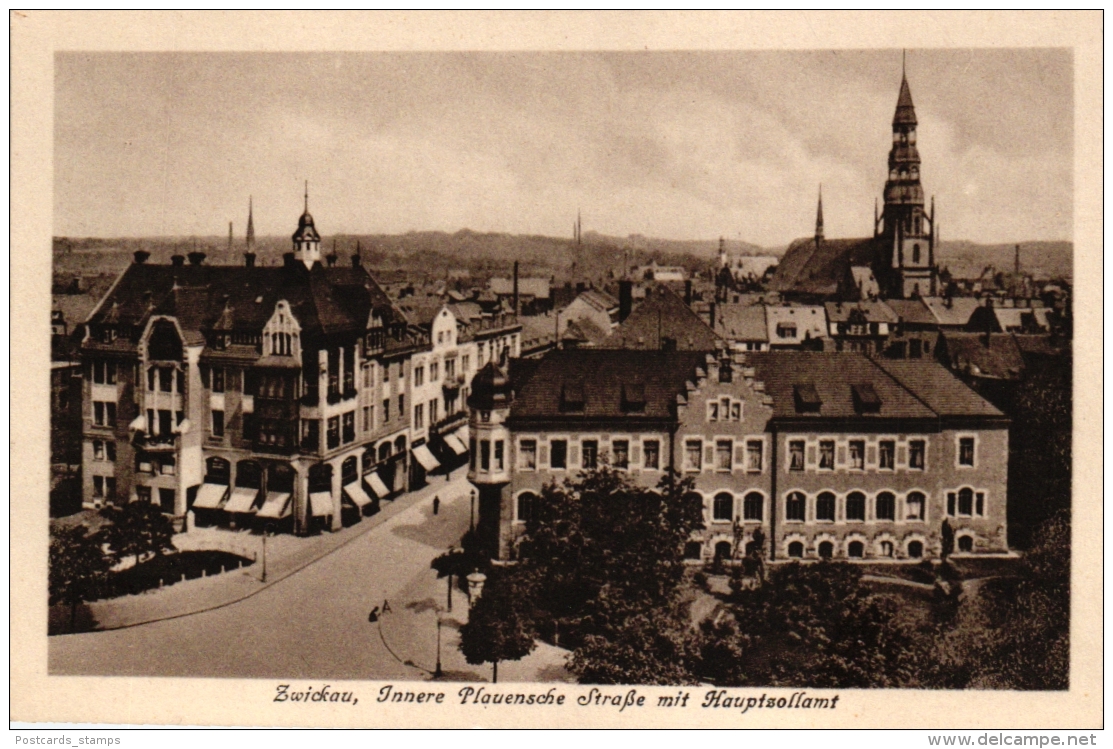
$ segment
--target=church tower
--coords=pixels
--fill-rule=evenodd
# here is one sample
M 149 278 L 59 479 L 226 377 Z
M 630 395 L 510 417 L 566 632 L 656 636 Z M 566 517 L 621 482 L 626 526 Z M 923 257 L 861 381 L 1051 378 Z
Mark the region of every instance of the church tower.
M 295 259 L 305 264 L 307 268 L 312 268 L 314 264 L 320 262 L 320 237 L 315 227 L 313 218 L 308 210 L 308 187 L 306 181 L 305 194 L 305 209 L 299 220 L 298 227 L 292 238 Z
M 897 298 L 936 295 L 937 276 L 934 264 L 934 206 L 930 216 L 925 210 L 924 192 L 920 180 L 920 158 L 916 145 L 917 120 L 908 82 L 902 66 L 902 80 L 892 127 L 892 145 L 888 159 L 888 177 L 884 189 L 884 207 L 880 220 L 875 226 L 875 233 L 884 238 L 888 254 L 887 295 Z

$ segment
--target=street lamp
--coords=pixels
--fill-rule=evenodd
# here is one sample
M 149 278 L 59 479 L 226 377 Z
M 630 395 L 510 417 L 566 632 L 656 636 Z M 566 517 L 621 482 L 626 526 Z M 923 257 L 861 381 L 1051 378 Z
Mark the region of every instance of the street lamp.
M 475 503 L 477 496 L 477 490 L 473 488 L 470 494 L 470 529 L 474 532 L 475 526 L 474 516 L 475 510 Z
M 437 614 L 437 649 L 435 670 L 432 678 L 442 678 L 444 674 L 443 674 L 441 658 L 441 638 L 442 620 L 440 611 L 438 609 Z

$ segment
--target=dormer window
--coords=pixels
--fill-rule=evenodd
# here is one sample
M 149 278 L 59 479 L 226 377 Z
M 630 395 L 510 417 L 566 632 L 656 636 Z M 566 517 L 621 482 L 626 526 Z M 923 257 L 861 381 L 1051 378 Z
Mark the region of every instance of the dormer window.
M 814 385 L 810 383 L 803 383 L 794 385 L 794 399 L 797 412 L 811 412 L 816 413 L 820 411 L 822 405 L 822 401 Z
M 646 403 L 645 388 L 644 383 L 627 383 L 622 385 L 622 407 L 624 412 L 644 412 Z
M 853 399 L 856 411 L 860 413 L 876 413 L 880 412 L 882 402 L 872 384 L 866 383 L 851 385 Z
M 582 380 L 563 383 L 561 394 L 561 411 L 582 411 L 585 405 L 584 388 Z

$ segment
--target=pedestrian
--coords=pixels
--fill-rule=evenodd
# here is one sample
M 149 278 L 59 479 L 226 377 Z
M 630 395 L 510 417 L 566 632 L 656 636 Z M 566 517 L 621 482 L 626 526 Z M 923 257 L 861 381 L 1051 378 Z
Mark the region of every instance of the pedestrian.
M 432 504 L 433 508 L 433 514 L 436 515 L 439 513 L 439 509 L 440 503 L 439 496 L 434 495 L 433 502 Z

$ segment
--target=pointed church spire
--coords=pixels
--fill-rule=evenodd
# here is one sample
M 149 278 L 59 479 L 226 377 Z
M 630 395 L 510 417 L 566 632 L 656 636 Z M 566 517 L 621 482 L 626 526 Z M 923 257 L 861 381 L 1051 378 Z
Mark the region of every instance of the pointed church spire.
M 253 252 L 255 243 L 255 233 L 253 221 L 253 200 L 252 196 L 249 196 L 249 214 L 247 222 L 246 237 L 247 252 Z
M 815 239 L 817 243 L 824 241 L 824 223 L 823 216 L 822 193 L 822 187 L 820 184 L 819 191 L 815 235 Z
M 902 78 L 898 100 L 893 122 L 893 126 L 902 125 L 916 126 L 917 122 L 909 86 L 905 72 L 905 66 L 902 52 Z
M 304 206 L 305 204 L 304 212 L 308 215 L 308 182 L 306 179 L 305 183 L 305 187 Z

